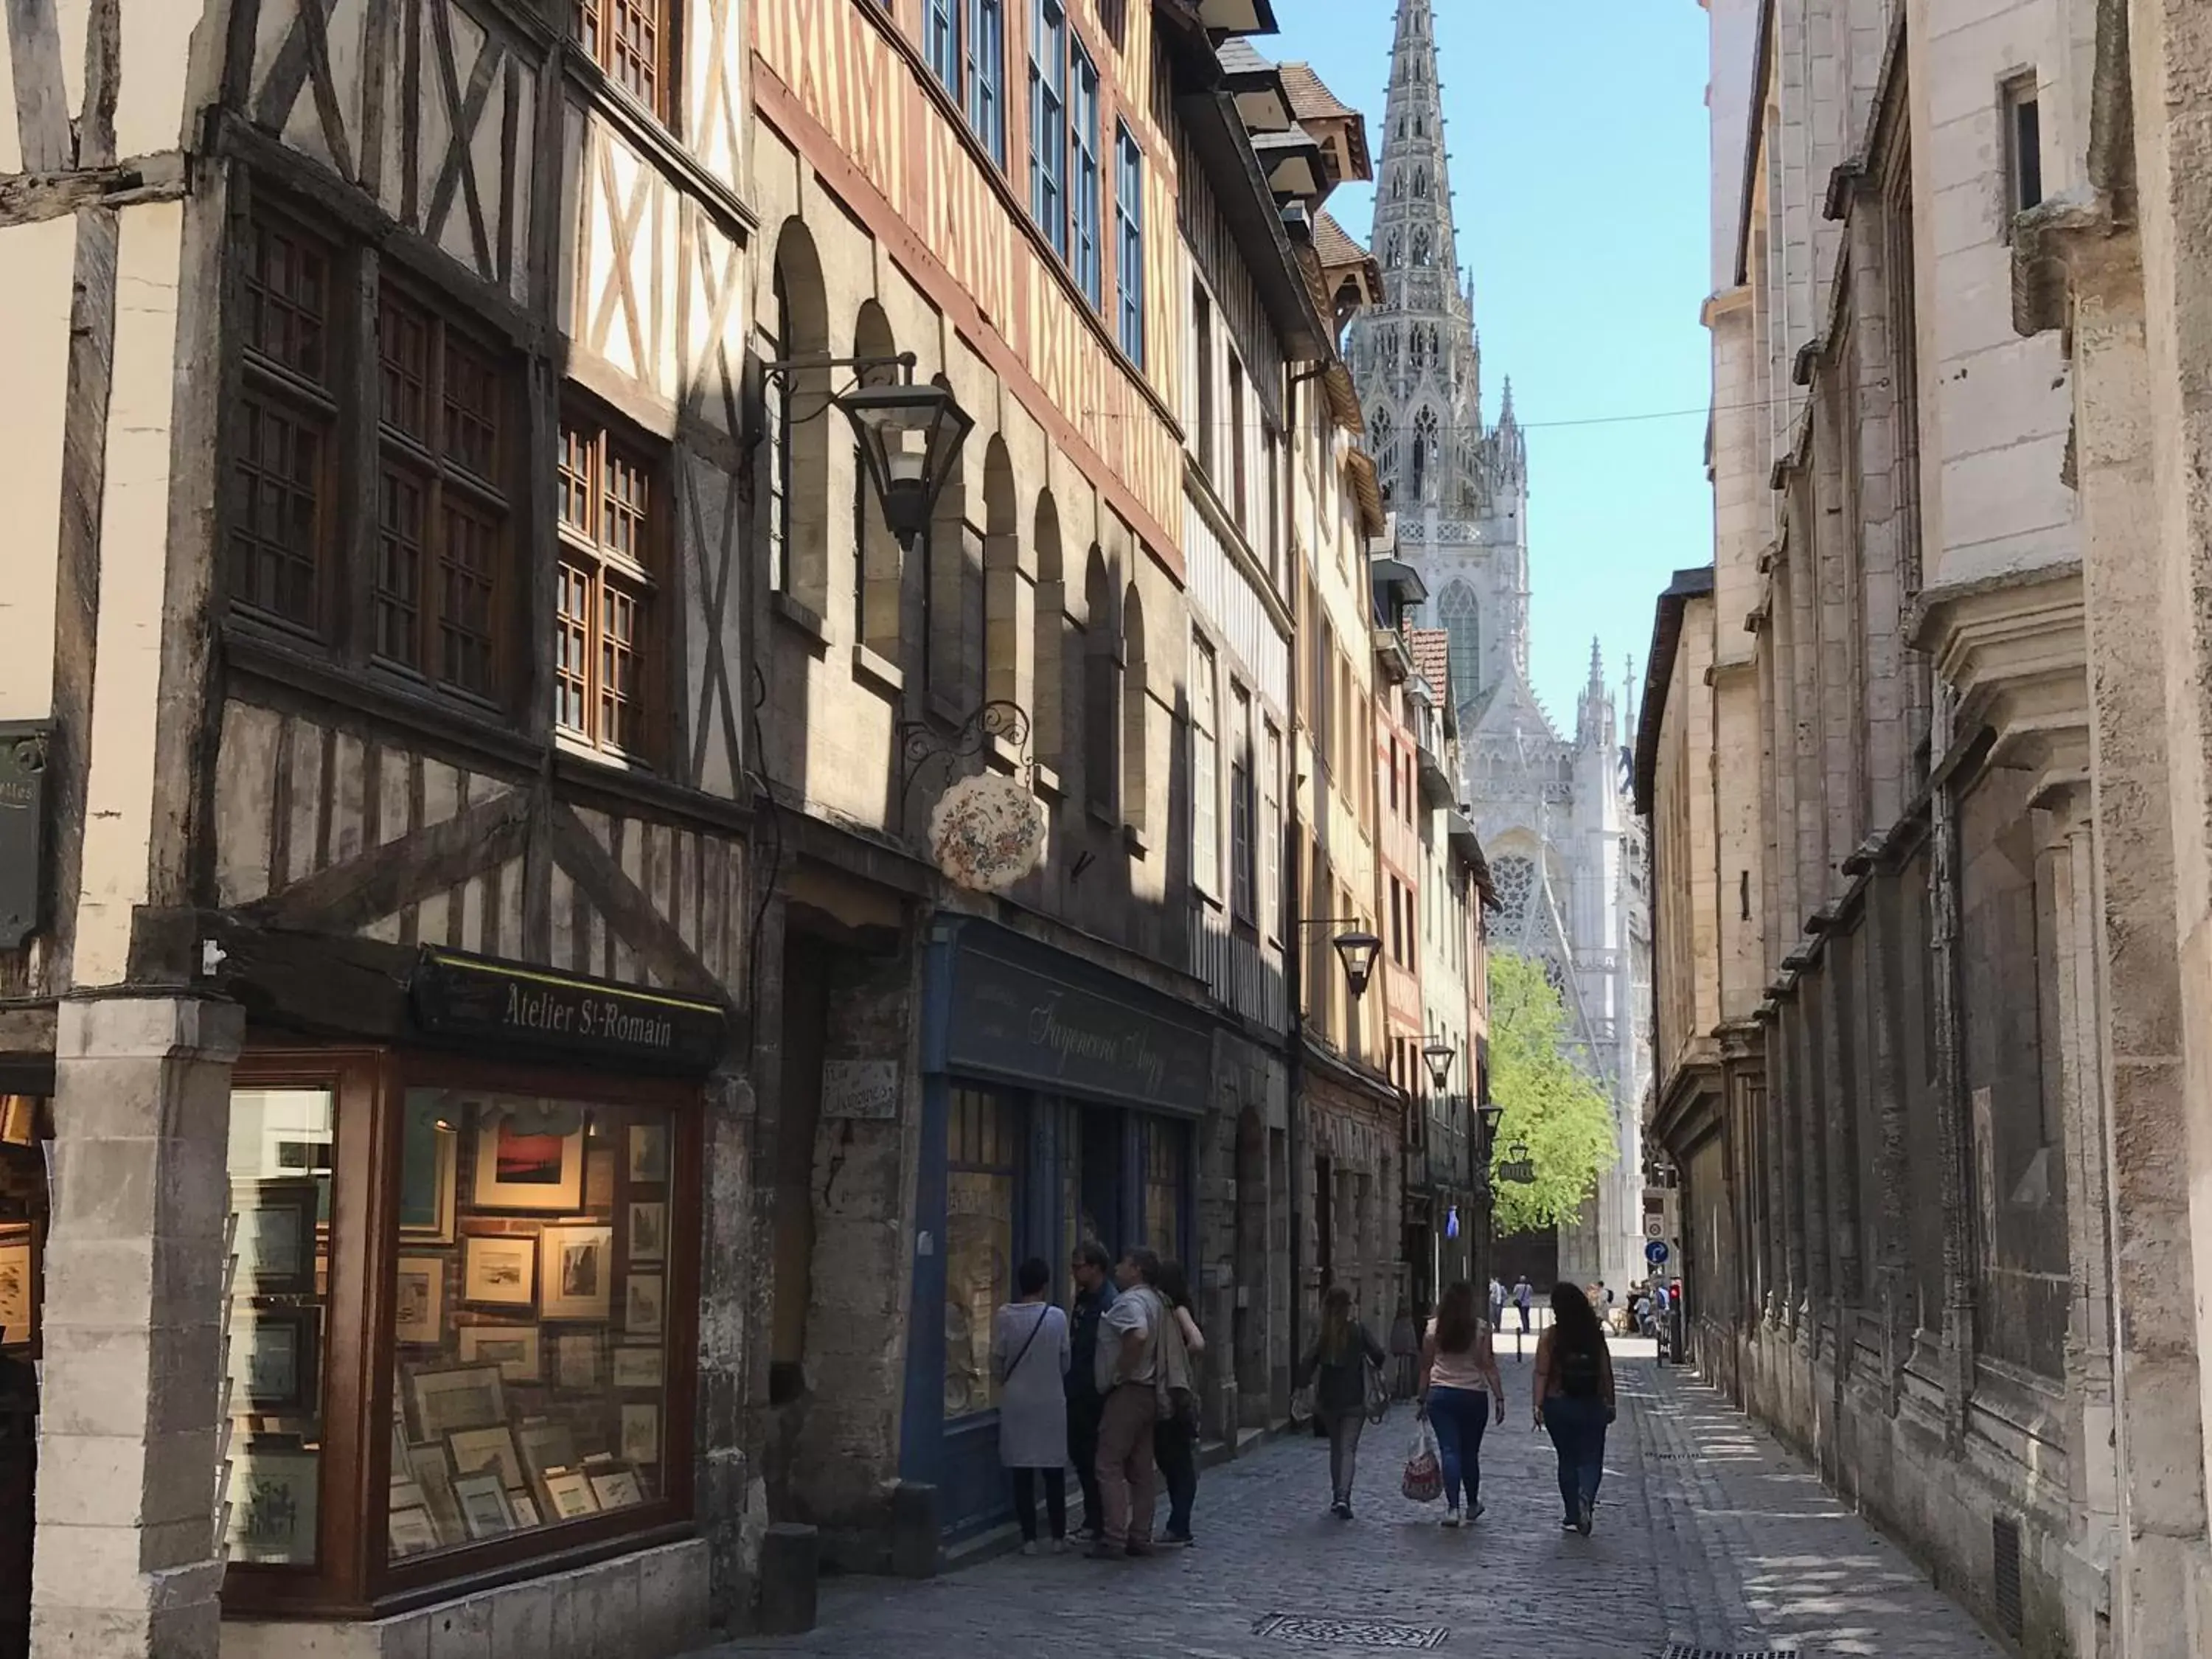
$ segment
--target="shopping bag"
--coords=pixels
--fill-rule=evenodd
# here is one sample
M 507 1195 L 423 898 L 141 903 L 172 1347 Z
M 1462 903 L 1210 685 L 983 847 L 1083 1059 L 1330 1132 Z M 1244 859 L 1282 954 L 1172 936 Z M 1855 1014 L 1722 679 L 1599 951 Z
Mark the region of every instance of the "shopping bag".
M 1364 1401 L 1365 1415 L 1370 1424 L 1380 1425 L 1386 1418 L 1391 1397 L 1388 1380 L 1382 1370 L 1370 1361 L 1364 1365 Z
M 1441 1497 L 1443 1485 L 1438 1446 L 1433 1431 L 1425 1419 L 1417 1422 L 1413 1446 L 1407 1462 L 1401 1485 L 1402 1496 L 1416 1503 L 1431 1503 Z

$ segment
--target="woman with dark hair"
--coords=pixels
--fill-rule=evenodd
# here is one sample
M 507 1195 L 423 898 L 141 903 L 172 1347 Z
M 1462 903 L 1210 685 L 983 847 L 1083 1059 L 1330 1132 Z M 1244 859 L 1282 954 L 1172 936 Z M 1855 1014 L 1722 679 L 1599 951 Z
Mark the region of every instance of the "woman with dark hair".
M 1534 1387 L 1535 1425 L 1549 1433 L 1557 1452 L 1559 1484 L 1565 1510 L 1563 1527 L 1588 1537 L 1593 1528 L 1595 1503 L 1602 1478 L 1606 1431 L 1616 1416 L 1615 1382 L 1608 1348 L 1596 1313 L 1585 1292 L 1570 1282 L 1560 1282 L 1553 1292 L 1553 1325 L 1540 1337 L 1535 1358 Z
M 1168 1335 L 1170 1413 L 1158 1422 L 1155 1432 L 1154 1454 L 1170 1501 L 1170 1517 L 1161 1543 L 1167 1547 L 1188 1547 L 1194 1542 L 1189 1527 L 1198 1481 L 1197 1449 L 1199 1435 L 1194 1362 L 1206 1349 L 1202 1333 L 1189 1311 L 1189 1294 L 1186 1273 L 1179 1261 L 1162 1260 L 1149 1281 L 1170 1309 L 1175 1330 Z M 1177 1337 L 1183 1352 L 1186 1388 L 1176 1379 L 1176 1364 L 1171 1356 Z
M 1069 1327 L 1064 1312 L 1048 1300 L 1052 1271 L 1042 1259 L 1032 1258 L 1022 1263 L 1016 1278 L 1020 1300 L 1000 1306 L 994 1322 L 992 1364 L 1000 1385 L 1000 1456 L 1012 1480 L 1013 1504 L 1027 1555 L 1037 1554 L 1036 1477 L 1042 1472 L 1054 1551 L 1065 1549 L 1067 1403 L 1063 1382 L 1070 1363 Z
M 1336 1285 L 1324 1297 L 1320 1329 L 1299 1367 L 1296 1385 L 1314 1387 L 1316 1419 L 1325 1429 L 1329 1441 L 1333 1513 L 1342 1521 L 1352 1519 L 1352 1496 L 1356 1474 L 1358 1448 L 1367 1418 L 1366 1370 L 1370 1365 L 1380 1371 L 1387 1361 L 1383 1350 L 1354 1314 L 1350 1289 Z
M 1459 1280 L 1444 1291 L 1436 1317 L 1430 1322 L 1420 1356 L 1418 1395 L 1421 1414 L 1432 1425 L 1437 1440 L 1448 1508 L 1442 1524 L 1449 1528 L 1462 1525 L 1462 1490 L 1466 1492 L 1465 1519 L 1470 1524 L 1485 1511 L 1479 1497 L 1480 1443 L 1493 1411 L 1500 1423 L 1504 1418 L 1503 1389 L 1489 1325 L 1478 1317 L 1473 1285 Z

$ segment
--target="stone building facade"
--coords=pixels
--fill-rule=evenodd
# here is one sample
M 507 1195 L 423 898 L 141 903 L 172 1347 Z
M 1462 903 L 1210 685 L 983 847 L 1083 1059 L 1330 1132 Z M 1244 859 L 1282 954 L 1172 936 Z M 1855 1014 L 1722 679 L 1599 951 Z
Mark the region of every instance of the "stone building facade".
M 2031 1653 L 2189 1655 L 2208 1642 L 2203 1224 L 2185 1191 L 2204 1159 L 2191 994 L 2203 859 L 2196 587 L 2204 558 L 2191 410 L 2203 215 L 2193 185 L 2212 41 L 2197 8 L 2155 3 L 1713 3 L 1716 222 L 1729 222 L 1712 301 L 1716 559 L 1662 598 L 1637 755 L 1638 804 L 1652 823 L 1660 979 L 1655 1133 L 1680 1171 L 1697 1361 L 1927 1558 L 1945 1583 Z

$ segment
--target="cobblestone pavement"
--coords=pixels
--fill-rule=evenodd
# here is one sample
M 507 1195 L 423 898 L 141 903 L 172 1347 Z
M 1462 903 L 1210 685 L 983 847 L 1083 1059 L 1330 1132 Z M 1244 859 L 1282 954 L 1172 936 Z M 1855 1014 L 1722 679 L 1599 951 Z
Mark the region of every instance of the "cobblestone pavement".
M 1622 1411 L 1608 1443 L 1607 1480 L 1592 1538 L 1561 1532 L 1549 1442 L 1530 1428 L 1528 1366 L 1504 1357 L 1509 1414 L 1484 1443 L 1482 1522 L 1456 1533 L 1437 1526 L 1440 1506 L 1408 1504 L 1396 1491 L 1413 1422 L 1402 1404 L 1364 1443 L 1354 1522 L 1329 1517 L 1325 1443 L 1293 1437 L 1205 1474 L 1194 1516 L 1199 1547 L 1142 1561 L 1099 1563 L 1075 1555 L 1000 1559 L 925 1583 L 854 1578 L 824 1583 L 817 1630 L 804 1637 L 734 1644 L 724 1659 L 755 1653 L 837 1659 L 983 1659 L 1046 1652 L 1059 1659 L 1260 1659 L 1389 1645 L 1520 1659 L 1659 1659 L 1678 1643 L 1693 1653 L 1799 1652 L 1807 1659 L 2000 1659 L 2000 1650 L 1893 1547 L 1831 1498 L 1799 1462 L 1692 1377 L 1627 1358 L 1620 1364 Z M 1359 1632 L 1349 1626 L 1384 1622 L 1411 1631 Z

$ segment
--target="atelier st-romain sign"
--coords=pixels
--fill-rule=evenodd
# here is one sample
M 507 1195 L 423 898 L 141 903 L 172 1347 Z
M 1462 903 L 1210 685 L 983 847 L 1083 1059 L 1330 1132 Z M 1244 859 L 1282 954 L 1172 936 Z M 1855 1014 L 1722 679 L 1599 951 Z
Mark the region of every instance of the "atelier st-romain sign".
M 410 999 L 416 1022 L 425 1032 L 449 1042 L 481 1042 L 512 1050 L 545 1050 L 665 1070 L 706 1071 L 721 1059 L 727 1030 L 725 1011 L 710 1003 L 498 964 L 451 952 L 427 951 L 410 981 Z

